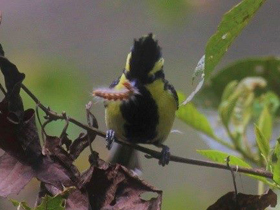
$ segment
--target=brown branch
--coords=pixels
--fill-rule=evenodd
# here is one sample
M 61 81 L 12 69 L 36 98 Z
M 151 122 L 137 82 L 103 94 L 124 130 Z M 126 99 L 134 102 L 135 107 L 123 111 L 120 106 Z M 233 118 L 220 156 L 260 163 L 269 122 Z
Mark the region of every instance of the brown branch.
M 270 172 L 262 169 L 242 168 L 244 167 L 231 166 L 230 168 L 225 164 L 221 164 L 213 162 L 187 158 L 171 155 L 170 157 L 170 161 L 194 165 L 209 167 L 220 169 L 237 171 L 243 173 L 265 177 L 271 179 L 273 178 L 273 174 Z M 38 107 L 40 107 L 52 120 L 65 119 L 65 114 L 59 114 L 55 112 L 41 104 L 39 100 L 34 96 L 28 88 L 22 84 L 22 89 L 34 100 Z M 137 150 L 147 154 L 156 159 L 160 159 L 161 153 L 157 151 L 149 149 L 139 145 L 131 144 L 129 142 L 125 141 L 125 139 L 118 138 L 117 137 L 116 142 L 122 145 L 132 147 Z M 98 129 L 94 128 L 82 123 L 75 119 L 67 115 L 67 119 L 72 123 L 88 131 L 94 132 L 98 135 L 105 138 L 106 137 L 106 133 Z

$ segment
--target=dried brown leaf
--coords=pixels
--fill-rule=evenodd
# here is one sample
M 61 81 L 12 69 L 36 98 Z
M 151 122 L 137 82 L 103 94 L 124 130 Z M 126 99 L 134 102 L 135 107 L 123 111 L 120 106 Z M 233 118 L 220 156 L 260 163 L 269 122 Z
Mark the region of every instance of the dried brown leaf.
M 24 150 L 27 155 L 27 161 L 32 164 L 36 164 L 36 158 L 40 157 L 42 153 L 42 149 L 40 143 L 38 132 L 35 121 L 35 113 L 33 109 L 29 109 L 25 111 L 24 112 L 23 119 L 21 123 L 17 126 L 17 141 L 20 142 L 20 143 Z
M 33 168 L 36 173 L 36 177 L 41 181 L 45 183 L 50 184 L 58 188 L 59 189 L 63 189 L 64 186 L 68 187 L 70 186 L 74 186 L 75 177 L 69 170 L 65 169 L 62 165 L 47 157 L 44 157 L 40 162 L 36 169 L 33 165 Z
M 35 174 L 33 170 L 30 166 L 25 165 L 21 163 L 15 158 L 7 153 L 6 153 L 0 157 L 0 172 L 1 170 L 0 177 L 0 196 L 5 197 L 11 194 L 18 194 L 29 182 L 34 176 Z
M 72 140 L 69 139 L 67 134 L 63 136 L 61 140 L 61 144 L 64 145 L 65 145 L 66 149 L 69 150 L 72 143 Z
M 84 173 L 83 173 L 81 181 L 81 186 L 86 188 L 89 194 L 89 198 L 92 210 L 113 210 L 117 209 L 128 210 L 134 209 L 143 210 L 151 209 L 152 210 L 158 210 L 161 208 L 162 196 L 162 191 L 155 188 L 147 183 L 132 172 L 119 164 L 115 165 L 110 165 L 103 161 L 99 159 L 98 167 L 93 167 L 93 166 Z M 141 195 L 147 192 L 152 192 L 157 194 L 157 197 L 149 200 L 145 200 L 141 198 Z
M 19 72 L 16 66 L 7 59 L 7 58 L 0 55 L 0 67 L 3 74 L 4 75 L 5 83 L 7 89 L 7 93 L 9 97 L 12 95 L 14 96 L 8 100 L 8 101 L 12 100 L 12 98 L 18 99 L 20 88 L 21 82 L 24 80 L 25 76 L 24 74 Z M 13 106 L 16 106 L 17 109 L 14 111 L 18 111 L 20 108 L 23 112 L 23 107 L 22 109 L 19 105 L 20 102 L 22 107 L 22 105 L 21 98 L 20 101 L 15 101 L 13 100 Z M 2 51 L 0 54 L 3 54 L 3 48 L 1 51 Z M 13 111 L 15 110 L 11 110 L 9 111 Z
M 34 175 L 40 180 L 46 183 L 49 183 L 61 189 L 63 185 L 66 186 L 73 186 L 72 180 L 75 176 L 69 168 L 64 166 L 57 160 L 53 160 L 48 157 L 41 154 L 41 148 L 39 142 L 39 138 L 35 124 L 35 120 L 34 115 L 29 119 L 19 124 L 15 124 L 6 119 L 5 113 L 1 112 L 0 115 L 0 147 L 15 158 L 18 162 L 5 162 L 5 166 L 0 164 L 0 169 L 1 173 L 6 170 L 6 168 L 11 169 L 18 166 L 25 167 L 31 170 Z M 12 183 L 17 181 L 17 177 L 13 176 L 14 177 L 8 180 Z
M 25 153 L 19 141 L 17 141 L 17 136 L 16 131 L 17 125 L 9 120 L 8 117 L 9 112 L 8 111 L 8 104 L 7 100 L 3 100 L 0 104 L 0 147 L 7 152 L 12 155 L 16 157 L 24 159 L 25 157 Z
M 8 104 L 5 98 L 0 104 L 0 147 L 7 152 L 17 158 L 20 162 L 32 165 L 32 164 L 36 164 L 37 160 L 41 155 L 41 148 L 39 140 L 38 132 L 35 123 L 35 119 L 34 110 L 30 109 L 23 112 L 22 119 L 18 123 L 12 120 L 11 119 L 11 113 L 9 110 Z
M 226 194 L 219 199 L 218 199 L 216 203 L 215 203 L 206 209 L 209 210 L 265 210 L 268 206 L 275 207 L 277 204 L 277 195 L 271 190 L 270 189 L 267 193 L 260 195 L 250 195 L 239 193 L 238 192 L 237 196 L 235 200 L 235 194 L 234 192 L 230 192 Z
M 18 71 L 17 67 L 4 57 L 0 55 L 0 64 L 1 70 L 4 75 L 7 92 L 5 99 L 0 104 L 0 147 L 9 154 L 15 158 L 8 162 L 4 155 L 3 164 L 0 164 L 0 168 L 1 174 L 10 170 L 14 170 L 19 173 L 18 170 L 18 166 L 22 170 L 27 170 L 25 173 L 34 175 L 41 181 L 54 186 L 59 189 L 61 189 L 65 186 L 75 186 L 74 181 L 78 179 L 73 172 L 74 170 L 72 166 L 70 167 L 70 161 L 66 161 L 67 157 L 60 151 L 55 151 L 55 158 L 53 159 L 48 156 L 43 156 L 38 133 L 35 123 L 35 117 L 34 110 L 30 109 L 23 112 L 23 106 L 21 98 L 19 94 L 22 80 L 24 79 L 24 75 Z M 22 185 L 18 185 L 13 188 L 14 190 L 7 190 L 5 196 L 15 191 L 17 192 L 31 180 L 32 176 L 30 175 L 23 180 Z M 8 186 L 9 182 L 11 186 L 19 180 L 17 176 L 9 176 L 11 177 L 4 182 L 1 182 L 5 185 L 2 187 Z
M 86 191 L 75 189 L 69 196 L 67 200 L 66 201 L 66 210 L 87 210 L 91 209 L 89 207 L 90 204 L 89 203 L 88 195 Z
M 0 43 L 0 56 L 4 56 L 5 55 L 2 45 Z M 1 13 L 1 10 L 0 12 Z M 1 15 L 2 14 L 0 14 L 0 15 Z
M 81 133 L 78 137 L 78 138 L 74 140 L 72 144 L 70 146 L 69 152 L 73 160 L 75 160 L 80 154 L 89 144 L 88 137 L 89 139 L 88 134 Z M 91 142 L 95 139 L 94 138 L 90 138 Z
M 55 161 L 60 163 L 65 169 L 70 171 L 74 176 L 75 174 L 75 177 L 71 178 L 74 180 L 75 178 L 80 176 L 80 174 L 78 170 L 74 164 L 73 166 L 73 160 L 72 158 L 67 151 L 65 151 L 63 147 L 61 145 L 62 142 L 60 138 L 53 136 L 48 136 L 47 135 L 46 140 L 43 150 L 43 153 L 49 155 L 47 156 L 51 156 Z

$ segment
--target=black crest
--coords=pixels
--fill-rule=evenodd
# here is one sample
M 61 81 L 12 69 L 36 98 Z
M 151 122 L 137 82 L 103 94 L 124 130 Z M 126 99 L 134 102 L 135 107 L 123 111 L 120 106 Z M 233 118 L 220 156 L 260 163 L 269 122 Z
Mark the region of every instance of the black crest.
M 161 55 L 161 49 L 158 44 L 157 42 L 158 41 L 153 38 L 153 34 L 151 33 L 147 36 L 142 37 L 138 40 L 134 40 L 134 44 L 131 51 L 130 68 L 130 76 L 133 78 L 141 79 L 145 79 L 154 66 L 155 63 L 160 59 Z

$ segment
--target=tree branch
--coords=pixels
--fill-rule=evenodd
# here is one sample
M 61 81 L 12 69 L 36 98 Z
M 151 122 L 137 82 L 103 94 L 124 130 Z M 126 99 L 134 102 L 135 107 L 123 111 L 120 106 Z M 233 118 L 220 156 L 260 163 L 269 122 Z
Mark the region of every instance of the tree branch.
M 244 167 L 231 166 L 230 168 L 225 164 L 221 164 L 213 162 L 187 158 L 171 155 L 170 157 L 170 161 L 194 165 L 209 167 L 220 169 L 237 171 L 238 172 L 265 177 L 271 179 L 273 178 L 273 174 L 270 172 L 262 169 L 242 168 Z M 24 85 L 22 83 L 22 88 L 34 101 L 37 105 L 39 107 L 53 120 L 64 119 L 66 119 L 66 114 L 59 114 L 46 107 L 42 104 L 40 102 L 36 96 Z M 117 138 L 115 142 L 125 146 L 131 147 L 137 150 L 147 154 L 156 159 L 160 159 L 161 153 L 157 151 L 149 149 L 139 145 L 131 144 L 127 141 L 124 140 L 126 139 Z M 93 132 L 100 136 L 104 138 L 106 137 L 106 133 L 98 129 L 94 128 L 82 123 L 75 119 L 69 116 L 67 116 L 68 121 L 88 131 Z

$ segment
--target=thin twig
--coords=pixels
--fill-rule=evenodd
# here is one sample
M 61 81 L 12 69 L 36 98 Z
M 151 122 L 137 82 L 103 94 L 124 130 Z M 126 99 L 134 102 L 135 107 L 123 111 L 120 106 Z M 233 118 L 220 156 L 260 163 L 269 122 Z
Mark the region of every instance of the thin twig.
M 60 136 L 60 139 L 62 139 L 66 137 L 67 135 L 67 131 L 69 124 L 68 116 L 67 116 L 65 112 L 62 113 L 62 114 L 65 118 L 65 122 L 66 122 L 64 127 Z
M 45 128 L 47 125 L 48 124 L 53 121 L 52 119 L 48 119 L 42 124 L 41 129 L 42 140 L 45 144 L 45 137 L 47 137 L 47 132 L 46 134 Z
M 39 109 L 38 105 L 36 105 L 36 109 L 35 107 L 38 123 L 39 122 L 41 128 L 43 126 L 41 121 L 39 113 Z
M 226 165 L 212 162 L 193 159 L 180 157 L 178 156 L 171 155 L 170 157 L 170 161 L 194 165 L 209 167 L 220 169 L 237 171 L 243 173 L 261 176 L 261 177 L 265 177 L 271 179 L 273 178 L 273 174 L 271 172 L 261 169 L 242 168 L 242 167 L 231 166 L 230 168 Z M 154 150 L 149 149 L 139 145 L 131 144 L 127 141 L 124 140 L 126 139 L 117 138 L 115 142 L 125 146 L 131 147 L 137 150 L 147 154 L 156 159 L 160 159 L 161 153 Z M 34 96 L 28 88 L 22 84 L 22 88 L 36 103 L 47 115 L 51 117 L 52 120 L 63 119 L 66 117 L 53 111 L 41 104 L 39 100 Z M 96 133 L 97 135 L 102 137 L 106 137 L 106 133 L 96 128 L 88 126 L 69 116 L 68 115 L 69 122 L 70 122 L 88 131 Z
M 237 197 L 238 190 L 237 192 L 236 178 L 234 172 L 230 166 L 229 164 L 230 160 L 230 156 L 229 155 L 226 159 L 226 162 L 227 166 L 229 169 L 231 173 L 233 181 L 234 188 L 235 192 L 234 190 L 235 196 L 235 200 Z
M 86 104 L 86 114 L 88 126 L 93 127 L 92 121 L 91 119 L 92 115 L 90 111 L 91 107 L 92 107 L 92 103 L 90 102 Z M 90 152 L 92 156 L 94 153 L 91 143 L 92 143 L 90 137 L 91 136 L 89 131 L 88 133 L 87 131 L 87 136 Z

